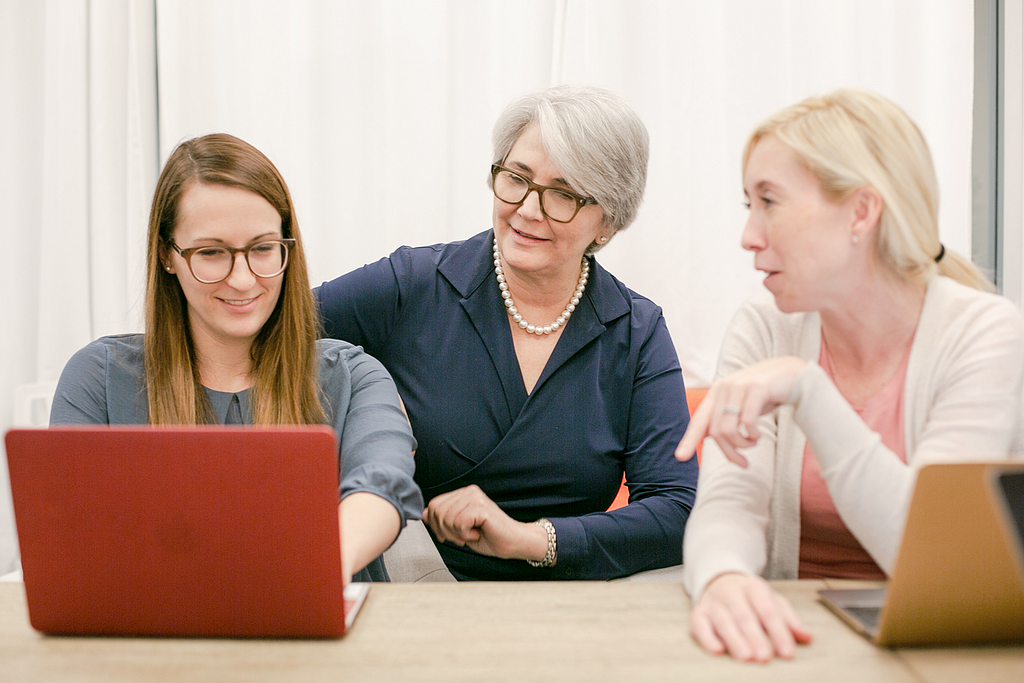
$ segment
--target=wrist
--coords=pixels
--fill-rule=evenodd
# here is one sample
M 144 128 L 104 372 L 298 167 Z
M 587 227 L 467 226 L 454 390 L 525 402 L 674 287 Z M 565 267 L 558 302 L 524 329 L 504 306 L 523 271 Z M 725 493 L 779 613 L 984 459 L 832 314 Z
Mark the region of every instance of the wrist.
M 543 545 L 534 547 L 527 557 L 527 561 L 531 566 L 539 568 L 552 567 L 557 563 L 557 539 L 555 529 L 552 523 L 544 517 L 533 523 L 536 531 L 532 536 L 542 541 Z
M 706 598 L 714 598 L 721 591 L 727 591 L 731 585 L 735 585 L 750 578 L 751 575 L 735 570 L 729 570 L 715 576 L 706 583 L 700 593 L 699 598 L 694 604 L 698 604 Z
M 784 404 L 793 405 L 797 405 L 800 401 L 802 397 L 803 383 L 806 379 L 807 369 L 813 365 L 802 358 L 792 358 L 793 373 L 793 377 L 788 394 L 784 400 Z

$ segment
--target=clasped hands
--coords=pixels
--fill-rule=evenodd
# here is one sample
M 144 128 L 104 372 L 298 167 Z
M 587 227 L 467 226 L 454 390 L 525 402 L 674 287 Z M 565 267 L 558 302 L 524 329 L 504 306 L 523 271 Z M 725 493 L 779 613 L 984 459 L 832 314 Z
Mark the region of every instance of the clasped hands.
M 708 436 L 713 438 L 730 461 L 744 468 L 748 465 L 747 459 L 738 450 L 755 445 L 761 435 L 757 425 L 758 418 L 788 401 L 797 378 L 808 362 L 793 355 L 765 360 L 737 371 L 715 382 L 692 417 L 685 433 L 675 451 L 675 458 L 685 461 L 693 457 L 697 446 Z
M 547 532 L 536 523 L 516 521 L 510 517 L 476 485 L 471 485 L 434 497 L 423 512 L 423 521 L 430 529 L 439 542 L 450 542 L 459 546 L 465 546 L 481 554 L 506 559 L 543 560 L 547 552 L 548 542 Z
M 691 632 L 701 646 L 713 654 L 727 651 L 735 658 L 748 661 L 766 661 L 775 656 L 792 657 L 795 643 L 809 642 L 811 636 L 800 623 L 790 605 L 760 578 L 729 574 L 718 577 L 708 585 L 691 618 Z M 760 436 L 756 421 L 760 416 L 787 402 L 797 378 L 807 362 L 794 356 L 766 360 L 738 371 L 715 383 L 697 410 L 675 452 L 677 459 L 688 460 L 694 455 L 697 444 L 707 436 L 714 438 L 729 460 L 743 467 L 749 463 L 739 450 L 756 444 Z M 424 511 L 423 519 L 438 540 L 468 547 L 481 554 L 502 558 L 542 560 L 547 552 L 547 534 L 539 525 L 515 521 L 505 513 L 476 484 L 434 497 Z

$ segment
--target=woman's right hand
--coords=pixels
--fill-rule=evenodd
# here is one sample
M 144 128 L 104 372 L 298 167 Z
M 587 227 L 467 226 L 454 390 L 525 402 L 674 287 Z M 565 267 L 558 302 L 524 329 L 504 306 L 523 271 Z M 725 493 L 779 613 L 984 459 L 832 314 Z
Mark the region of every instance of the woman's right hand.
M 748 462 L 738 450 L 755 445 L 760 437 L 757 421 L 760 416 L 770 412 L 788 401 L 797 378 L 807 365 L 807 361 L 791 356 L 768 359 L 737 371 L 715 382 L 692 417 L 682 439 L 674 452 L 676 458 L 685 462 L 694 456 L 697 445 L 707 436 L 713 437 L 728 459 L 741 467 L 747 467 Z
M 802 624 L 789 602 L 777 592 L 761 576 L 749 576 L 736 573 L 727 573 L 718 576 L 707 585 L 692 612 L 690 621 L 691 635 L 702 648 L 713 654 L 729 653 L 735 660 L 766 663 L 775 657 L 790 659 L 794 656 L 796 643 L 808 644 L 812 637 Z

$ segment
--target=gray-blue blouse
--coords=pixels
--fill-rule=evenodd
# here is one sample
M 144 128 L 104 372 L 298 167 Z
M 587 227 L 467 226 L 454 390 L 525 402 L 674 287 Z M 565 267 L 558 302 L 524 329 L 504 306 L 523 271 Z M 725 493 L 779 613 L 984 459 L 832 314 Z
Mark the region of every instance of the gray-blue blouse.
M 403 521 L 420 518 L 423 506 L 420 490 L 413 480 L 414 465 L 411 453 L 417 446 L 400 406 L 394 382 L 381 364 L 358 347 L 336 340 L 319 340 L 321 400 L 329 421 L 338 434 L 341 477 L 339 499 L 358 491 L 371 492 L 395 505 Z M 89 344 L 74 355 L 63 370 L 52 404 L 50 424 L 148 424 L 148 412 L 142 334 L 129 334 L 103 337 Z M 219 392 L 206 389 L 218 421 L 223 424 L 252 424 L 249 390 L 236 393 Z M 358 580 L 382 580 L 387 578 L 379 557 L 353 579 Z

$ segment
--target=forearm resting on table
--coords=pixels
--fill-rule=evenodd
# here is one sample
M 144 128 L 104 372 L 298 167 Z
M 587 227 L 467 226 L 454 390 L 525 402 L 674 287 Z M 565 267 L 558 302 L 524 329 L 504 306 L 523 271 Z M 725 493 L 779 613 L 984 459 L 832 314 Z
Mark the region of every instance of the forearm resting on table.
M 398 512 L 392 504 L 384 498 L 368 492 L 356 492 L 345 497 L 341 502 L 339 508 L 339 520 L 342 543 L 342 557 L 346 580 L 350 579 L 352 574 L 362 569 L 389 547 L 398 536 L 401 526 L 401 520 Z

